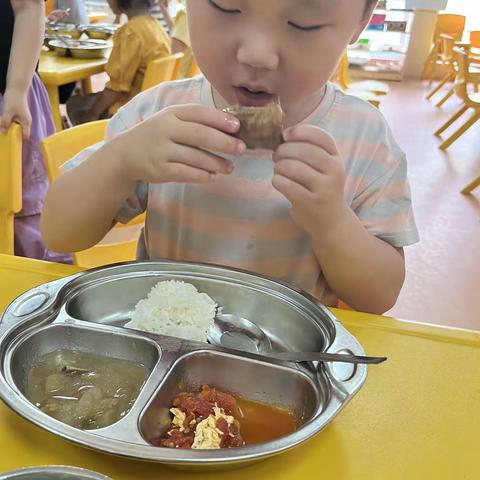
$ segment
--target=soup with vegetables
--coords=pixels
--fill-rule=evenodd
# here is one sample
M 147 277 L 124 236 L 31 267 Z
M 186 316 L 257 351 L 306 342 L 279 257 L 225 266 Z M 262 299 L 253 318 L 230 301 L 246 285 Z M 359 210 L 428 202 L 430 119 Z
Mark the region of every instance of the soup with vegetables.
M 129 411 L 148 375 L 147 369 L 139 363 L 82 352 L 66 350 L 57 350 L 43 356 L 31 369 L 28 376 L 26 392 L 27 398 L 45 413 L 56 419 L 74 427 L 82 429 L 96 429 L 108 426 L 120 420 Z

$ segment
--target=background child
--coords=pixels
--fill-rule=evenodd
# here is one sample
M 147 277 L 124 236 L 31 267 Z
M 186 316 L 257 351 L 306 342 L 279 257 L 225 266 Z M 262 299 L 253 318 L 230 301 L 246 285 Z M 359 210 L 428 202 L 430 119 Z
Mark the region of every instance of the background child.
M 406 177 L 406 160 L 379 111 L 357 98 L 345 95 L 328 82 L 348 44 L 355 41 L 368 22 L 375 3 L 371 1 L 225 0 L 191 0 L 187 2 L 190 38 L 196 59 L 205 76 L 159 86 L 144 93 L 122 108 L 110 123 L 104 145 L 79 155 L 51 188 L 43 215 L 43 232 L 48 245 L 61 250 L 84 249 L 100 241 L 116 219 L 126 221 L 147 208 L 147 220 L 144 235 L 139 244 L 139 257 L 210 262 L 237 267 L 282 279 L 312 294 L 329 306 L 339 298 L 357 310 L 380 313 L 394 305 L 404 279 L 403 247 L 419 239 L 411 211 L 410 193 Z M 238 120 L 220 110 L 228 104 L 262 106 L 278 97 L 286 115 L 285 141 L 275 152 L 255 151 L 245 152 L 245 144 L 231 135 L 239 130 Z
M 77 124 L 108 117 L 114 114 L 119 108 L 140 92 L 146 68 L 150 61 L 159 58 L 170 55 L 170 40 L 156 19 L 148 15 L 152 0 L 108 0 L 109 6 L 115 14 L 125 13 L 129 21 L 117 29 L 113 37 L 113 48 L 106 69 L 110 79 L 101 93 L 91 95 L 71 97 L 67 102 L 67 110 L 69 117 L 73 124 Z
M 15 231 L 14 246 L 16 255 L 56 261 L 68 261 L 70 257 L 66 255 L 59 255 L 48 251 L 42 241 L 39 229 L 40 214 L 48 184 L 43 158 L 40 149 L 40 140 L 55 132 L 52 120 L 49 99 L 42 83 L 35 70 L 43 40 L 44 28 L 44 0 L 12 0 L 0 2 L 0 132 L 5 133 L 12 122 L 18 122 L 22 127 L 24 140 L 22 147 L 22 211 L 15 216 L 14 227 Z

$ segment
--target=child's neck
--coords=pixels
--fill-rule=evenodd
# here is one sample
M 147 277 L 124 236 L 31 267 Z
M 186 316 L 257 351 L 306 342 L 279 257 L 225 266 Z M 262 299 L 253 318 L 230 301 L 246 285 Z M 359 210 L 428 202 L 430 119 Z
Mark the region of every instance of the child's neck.
M 145 16 L 150 14 L 149 9 L 145 7 L 142 6 L 137 8 L 133 8 L 129 10 L 124 12 L 129 20 L 133 19 L 134 17 L 141 16 Z

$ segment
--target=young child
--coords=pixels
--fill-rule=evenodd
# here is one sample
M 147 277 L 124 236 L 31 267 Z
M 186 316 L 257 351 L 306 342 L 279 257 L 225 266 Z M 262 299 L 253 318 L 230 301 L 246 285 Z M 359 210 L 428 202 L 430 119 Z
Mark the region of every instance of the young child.
M 14 249 L 16 255 L 55 261 L 70 261 L 70 255 L 59 255 L 47 250 L 42 241 L 39 228 L 40 214 L 47 189 L 48 183 L 44 162 L 40 148 L 40 141 L 45 137 L 55 132 L 51 114 L 50 103 L 45 89 L 35 70 L 42 45 L 44 30 L 44 0 L 9 0 L 0 2 L 0 132 L 5 133 L 14 121 L 22 126 L 24 140 L 22 146 L 22 210 L 16 216 L 14 222 Z M 3 170 L 0 164 L 0 175 Z
M 67 102 L 67 111 L 71 121 L 76 124 L 110 117 L 123 105 L 140 92 L 146 68 L 150 61 L 159 58 L 170 55 L 170 40 L 156 19 L 149 15 L 152 0 L 108 0 L 109 6 L 115 14 L 125 13 L 129 20 L 117 30 L 113 37 L 113 48 L 107 65 L 106 71 L 110 78 L 103 91 L 97 94 L 71 97 Z
M 417 241 L 406 174 L 406 161 L 379 111 L 355 97 L 345 95 L 328 82 L 348 44 L 355 41 L 368 22 L 375 2 L 364 0 L 186 0 L 193 51 L 204 76 L 162 85 L 141 94 L 119 111 L 109 124 L 105 144 L 84 153 L 70 162 L 69 170 L 51 187 L 43 213 L 42 228 L 46 244 L 61 251 L 85 249 L 98 242 L 118 219 L 124 222 L 147 209 L 147 222 L 139 247 L 139 258 L 199 261 L 233 266 L 282 279 L 312 294 L 327 305 L 335 305 L 338 298 L 357 310 L 380 313 L 394 305 L 404 279 L 403 246 Z M 247 151 L 244 143 L 233 136 L 239 129 L 238 119 L 220 110 L 230 104 L 261 106 L 278 97 L 286 114 L 285 142 L 273 152 Z

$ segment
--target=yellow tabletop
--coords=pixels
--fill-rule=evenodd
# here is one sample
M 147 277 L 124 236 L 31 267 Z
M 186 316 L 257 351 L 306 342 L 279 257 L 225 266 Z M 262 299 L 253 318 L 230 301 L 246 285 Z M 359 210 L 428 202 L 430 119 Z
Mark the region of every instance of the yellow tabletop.
M 48 51 L 42 51 L 38 68 L 38 72 L 47 90 L 50 100 L 55 125 L 58 131 L 62 129 L 59 104 L 58 86 L 81 80 L 85 93 L 91 93 L 91 88 L 90 77 L 95 74 L 102 73 L 108 60 L 104 58 L 96 59 L 77 59 L 69 57 L 60 57 L 56 53 Z
M 215 477 L 223 480 L 262 479 L 409 480 L 423 479 L 476 480 L 480 479 L 480 466 L 478 440 L 480 429 L 480 332 L 449 329 L 405 322 L 383 317 L 338 310 L 333 311 L 363 345 L 368 354 L 389 356 L 385 364 L 370 367 L 366 384 L 334 421 L 313 439 L 292 451 L 242 469 L 219 473 L 194 474 L 170 469 L 161 465 L 127 460 L 88 450 L 69 443 L 27 422 L 1 404 L 0 409 L 0 472 L 33 465 L 60 464 L 85 467 L 105 474 L 116 480 L 157 480 L 161 478 L 207 480 Z M 0 255 L 0 308 L 4 307 L 17 295 L 34 286 L 79 271 L 74 267 L 57 265 Z

